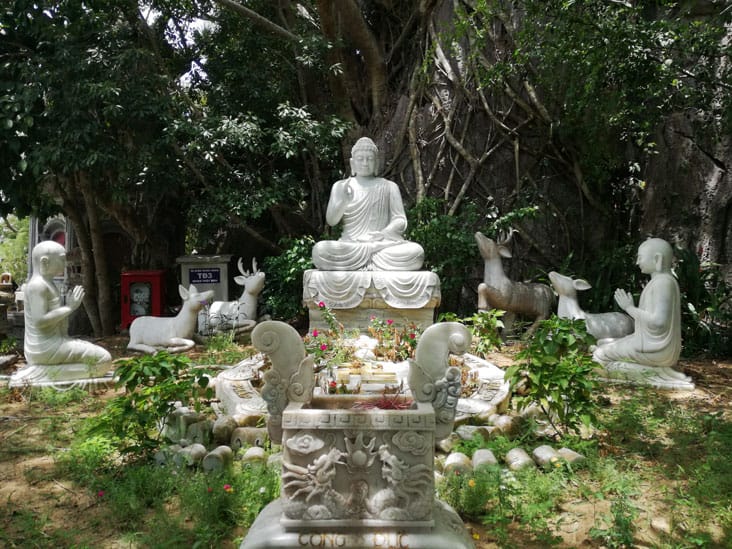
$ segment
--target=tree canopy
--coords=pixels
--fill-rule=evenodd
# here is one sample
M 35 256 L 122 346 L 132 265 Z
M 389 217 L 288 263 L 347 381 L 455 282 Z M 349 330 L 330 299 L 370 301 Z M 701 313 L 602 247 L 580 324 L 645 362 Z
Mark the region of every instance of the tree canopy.
M 129 268 L 166 268 L 184 251 L 229 252 L 244 241 L 260 254 L 280 254 L 280 237 L 321 236 L 329 185 L 343 175 L 351 142 L 365 134 L 374 137 L 384 154 L 384 175 L 398 183 L 409 207 L 431 200 L 412 212 L 414 231 L 431 240 L 428 266 L 446 274 L 451 262 L 439 253 L 447 248 L 463 255 L 451 265 L 479 262 L 468 243 L 474 230 L 520 229 L 523 260 L 515 275 L 531 276 L 538 270 L 568 262 L 574 270 L 596 265 L 602 249 L 624 246 L 639 235 L 644 208 L 657 182 L 648 178 L 654 157 L 666 155 L 658 130 L 672 113 L 689 115 L 692 131 L 717 136 L 712 144 L 693 143 L 723 166 L 730 125 L 729 25 L 732 12 L 717 2 L 582 0 L 276 0 L 54 0 L 11 0 L 0 11 L 0 215 L 63 212 L 73 225 L 80 249 L 86 308 L 97 334 L 114 330 L 113 287 L 103 236 L 105 224 L 115 223 L 130 241 Z M 459 229 L 439 232 L 431 228 L 439 215 L 465 225 L 463 237 L 450 241 Z M 732 191 L 718 184 L 720 219 Z M 719 243 L 713 258 L 724 261 L 726 252 Z M 712 238 L 724 243 L 726 225 Z

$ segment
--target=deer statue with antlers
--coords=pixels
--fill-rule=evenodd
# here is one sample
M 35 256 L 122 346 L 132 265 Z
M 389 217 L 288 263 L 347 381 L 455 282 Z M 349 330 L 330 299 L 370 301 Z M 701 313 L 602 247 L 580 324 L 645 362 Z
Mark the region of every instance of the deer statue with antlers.
M 480 232 L 476 232 L 475 237 L 480 253 L 484 260 L 484 281 L 478 285 L 478 311 L 485 311 L 491 308 L 502 310 L 506 312 L 503 319 L 505 333 L 510 333 L 513 322 L 516 315 L 526 316 L 532 318 L 534 322 L 529 330 L 529 334 L 534 330 L 540 321 L 548 318 L 552 312 L 554 301 L 554 294 L 551 288 L 546 284 L 517 282 L 510 280 L 504 272 L 501 257 L 511 258 L 512 254 L 506 246 L 510 240 L 513 232 L 499 243 L 487 237 Z
M 236 333 L 251 330 L 257 321 L 257 310 L 258 298 L 264 286 L 265 274 L 257 269 L 256 257 L 252 261 L 252 272 L 243 269 L 243 258 L 239 258 L 237 265 L 241 275 L 234 278 L 236 284 L 243 287 L 243 292 L 237 301 L 214 301 L 209 308 L 200 312 L 198 318 L 198 331 L 203 334 L 220 332 L 233 329 Z

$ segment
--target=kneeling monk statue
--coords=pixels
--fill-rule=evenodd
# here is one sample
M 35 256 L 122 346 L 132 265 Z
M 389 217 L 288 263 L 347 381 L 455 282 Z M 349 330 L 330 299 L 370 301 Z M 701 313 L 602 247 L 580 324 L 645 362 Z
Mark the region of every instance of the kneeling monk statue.
M 53 277 L 63 276 L 66 264 L 65 250 L 63 246 L 53 241 L 42 241 L 34 247 L 31 254 L 33 273 L 25 288 L 25 300 L 24 319 L 25 323 L 24 352 L 27 365 L 11 377 L 10 386 L 33 385 L 51 385 L 81 380 L 92 381 L 96 378 L 103 377 L 112 367 L 110 354 L 106 349 L 87 341 L 68 337 L 68 318 L 81 304 L 84 294 L 84 287 L 76 286 L 67 294 L 65 305 Z
M 651 279 L 642 291 L 637 307 L 634 303 L 632 295 L 625 290 L 617 289 L 615 293 L 615 301 L 634 321 L 634 330 L 632 334 L 598 346 L 592 358 L 601 365 L 610 379 L 619 379 L 663 388 L 694 389 L 691 379 L 675 369 L 681 352 L 681 307 L 679 285 L 670 270 L 674 252 L 667 241 L 657 238 L 649 238 L 638 247 L 637 264 L 642 273 L 650 275 Z

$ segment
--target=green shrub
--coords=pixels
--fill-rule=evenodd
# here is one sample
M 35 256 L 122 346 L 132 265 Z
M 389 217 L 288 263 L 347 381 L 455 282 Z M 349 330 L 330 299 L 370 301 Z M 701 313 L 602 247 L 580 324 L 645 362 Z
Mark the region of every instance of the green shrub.
M 425 267 L 437 273 L 440 279 L 443 308 L 450 310 L 458 310 L 460 293 L 466 279 L 466 268 L 483 264 L 473 237 L 473 232 L 482 226 L 481 217 L 476 206 L 468 202 L 454 215 L 448 215 L 445 200 L 426 198 L 407 212 L 408 218 L 408 226 L 406 238 L 420 244 L 425 252 Z
M 10 336 L 5 338 L 0 341 L 0 355 L 4 355 L 8 354 L 22 351 L 22 347 L 17 340 L 13 337 Z
M 114 440 L 101 435 L 77 437 L 67 452 L 60 453 L 56 458 L 56 464 L 59 470 L 68 475 L 74 480 L 94 490 L 102 489 L 99 479 L 112 468 L 116 456 Z
M 201 357 L 197 362 L 204 364 L 235 364 L 251 356 L 255 353 L 254 349 L 250 346 L 240 346 L 235 339 L 235 332 L 232 330 L 214 334 L 208 337 L 205 344 L 205 350 Z
M 214 395 L 209 383 L 211 373 L 208 369 L 192 367 L 190 359 L 183 355 L 172 355 L 164 351 L 120 361 L 115 373 L 118 378 L 117 387 L 125 387 L 125 394 L 117 397 L 111 401 L 96 421 L 90 433 L 108 436 L 114 439 L 123 453 L 135 453 L 140 457 L 148 457 L 160 445 L 163 421 L 173 409 L 176 401 L 200 410 L 202 406 L 202 398 L 209 399 Z
M 49 406 L 54 407 L 63 406 L 71 403 L 83 401 L 90 396 L 89 392 L 77 387 L 73 387 L 67 390 L 62 391 L 51 387 L 41 387 L 32 391 L 32 397 L 41 402 Z
M 501 546 L 507 546 L 511 537 L 510 524 L 521 524 L 524 530 L 546 546 L 556 543 L 557 538 L 550 533 L 548 525 L 564 495 L 567 470 L 558 470 L 546 473 L 534 468 L 528 468 L 515 473 L 510 472 L 497 465 L 481 467 L 467 474 L 449 473 L 437 485 L 438 495 L 455 509 L 463 516 L 472 520 L 479 520 L 489 527 L 492 535 L 502 542 Z
M 271 256 L 264 259 L 262 269 L 267 275 L 267 281 L 262 293 L 266 311 L 274 318 L 288 321 L 303 315 L 304 311 L 302 304 L 302 292 L 303 274 L 305 270 L 312 268 L 312 249 L 315 243 L 312 237 L 306 236 L 297 239 L 286 238 L 279 242 L 284 251 L 279 256 Z
M 0 223 L 0 258 L 3 272 L 10 272 L 15 282 L 20 286 L 27 277 L 27 264 L 29 233 L 29 222 L 30 218 L 18 218 L 12 214 L 6 217 L 7 222 Z M 10 229 L 11 225 L 14 230 Z
M 622 496 L 615 499 L 611 504 L 610 518 L 603 518 L 606 528 L 594 527 L 589 532 L 591 538 L 602 542 L 604 546 L 610 549 L 635 547 L 634 538 L 635 527 L 634 522 L 638 515 L 638 509 L 632 505 L 628 497 Z
M 98 479 L 95 494 L 98 499 L 105 501 L 114 520 L 121 528 L 138 528 L 143 518 L 147 516 L 151 509 L 162 510 L 165 504 L 174 493 L 181 480 L 174 469 L 162 468 L 153 464 L 129 464 L 116 470 L 113 475 L 107 475 Z
M 198 525 L 216 525 L 220 530 L 218 535 L 225 534 L 235 526 L 249 527 L 262 509 L 279 495 L 279 471 L 262 465 L 236 464 L 229 470 L 213 474 L 191 473 L 178 487 L 182 510 Z M 208 535 L 217 535 L 209 530 Z
M 510 382 L 514 391 L 519 391 L 514 400 L 520 410 L 533 403 L 538 404 L 557 434 L 561 436 L 560 426 L 568 431 L 576 430 L 580 423 L 588 425 L 595 421 L 595 411 L 597 404 L 594 399 L 596 393 L 597 383 L 593 373 L 596 367 L 589 353 L 589 346 L 594 343 L 594 338 L 587 333 L 584 321 L 578 320 L 561 319 L 554 316 L 541 322 L 526 347 L 516 355 L 518 362 L 506 370 L 506 380 Z
M 690 356 L 701 353 L 722 357 L 732 355 L 732 287 L 726 281 L 719 265 L 707 262 L 700 262 L 696 254 L 688 250 L 676 248 L 676 255 L 679 260 L 674 270 L 679 282 L 682 304 L 682 334 L 684 355 Z

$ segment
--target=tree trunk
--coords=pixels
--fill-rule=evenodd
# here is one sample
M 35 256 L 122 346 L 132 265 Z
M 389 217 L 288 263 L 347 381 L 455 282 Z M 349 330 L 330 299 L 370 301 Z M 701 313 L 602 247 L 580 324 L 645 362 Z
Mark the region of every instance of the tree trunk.
M 103 329 L 98 307 L 94 257 L 92 241 L 83 215 L 84 205 L 77 201 L 79 193 L 72 179 L 68 178 L 63 181 L 56 180 L 56 192 L 61 197 L 63 210 L 73 226 L 80 253 L 81 283 L 85 291 L 83 305 L 92 328 L 95 337 L 102 337 Z M 75 284 L 74 280 L 70 281 Z
M 115 333 L 115 311 L 111 293 L 111 286 L 107 258 L 107 251 L 104 244 L 103 231 L 96 202 L 100 197 L 94 194 L 94 190 L 89 181 L 87 174 L 80 172 L 78 176 L 79 189 L 83 198 L 87 218 L 89 238 L 94 266 L 94 277 L 96 281 L 97 294 L 96 296 L 99 319 L 102 336 L 108 336 Z

